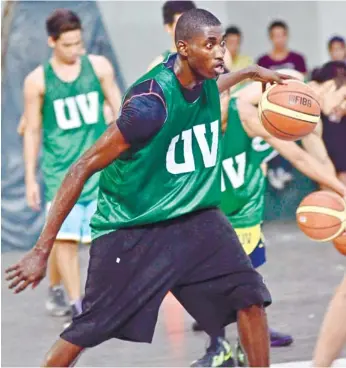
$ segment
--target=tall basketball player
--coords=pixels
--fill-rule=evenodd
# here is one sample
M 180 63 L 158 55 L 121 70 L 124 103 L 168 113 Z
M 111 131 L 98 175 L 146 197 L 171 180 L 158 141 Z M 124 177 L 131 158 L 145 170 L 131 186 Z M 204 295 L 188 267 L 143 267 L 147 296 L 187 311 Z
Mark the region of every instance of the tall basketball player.
M 251 366 L 269 367 L 269 349 L 267 325 L 264 307 L 270 304 L 270 295 L 261 278 L 253 268 L 230 224 L 217 208 L 221 193 L 221 126 L 219 93 L 248 78 L 259 81 L 283 83 L 282 79 L 287 77 L 266 69 L 255 66 L 233 73 L 224 74 L 223 60 L 225 49 L 220 21 L 211 13 L 202 9 L 192 9 L 182 15 L 177 24 L 175 34 L 178 52 L 143 76 L 132 85 L 126 94 L 119 117 L 87 152 L 70 168 L 55 198 L 45 226 L 35 247 L 16 264 L 7 269 L 9 284 L 18 294 L 31 284 L 34 288 L 43 278 L 56 235 L 94 173 L 101 171 L 97 209 L 91 223 L 93 237 L 82 314 L 76 317 L 47 355 L 43 366 L 71 366 L 85 348 L 92 347 L 112 338 L 117 338 L 135 342 L 152 342 L 159 308 L 167 292 L 171 290 L 178 300 L 206 331 L 211 333 L 232 322 L 238 322 L 241 339 Z
M 107 59 L 101 56 L 84 54 L 82 42 L 82 27 L 80 19 L 73 11 L 60 9 L 53 12 L 46 22 L 49 46 L 54 50 L 51 59 L 34 70 L 26 77 L 24 84 L 24 97 L 25 111 L 19 130 L 24 130 L 24 148 L 26 192 L 28 205 L 35 210 L 40 210 L 40 192 L 36 177 L 36 172 L 41 136 L 43 140 L 42 168 L 47 206 L 47 212 L 59 187 L 70 166 L 102 135 L 106 128 L 103 110 L 105 99 L 112 112 L 112 116 L 117 116 L 121 100 L 119 90 L 114 81 L 114 73 L 111 65 Z M 88 181 L 77 202 L 58 233 L 49 261 L 49 270 L 50 287 L 46 307 L 54 315 L 67 315 L 72 309 L 72 314 L 79 314 L 81 310 L 81 297 L 78 255 L 78 242 L 87 243 L 91 241 L 89 226 L 90 219 L 96 208 L 98 177 L 97 174 Z M 61 280 L 66 290 L 72 307 L 66 304 L 64 295 L 60 286 Z

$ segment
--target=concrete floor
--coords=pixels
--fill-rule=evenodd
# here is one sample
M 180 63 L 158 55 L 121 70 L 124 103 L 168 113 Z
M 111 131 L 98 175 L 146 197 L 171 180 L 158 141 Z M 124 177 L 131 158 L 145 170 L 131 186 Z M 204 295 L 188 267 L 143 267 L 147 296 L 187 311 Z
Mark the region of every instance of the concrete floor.
M 321 244 L 310 241 L 299 231 L 294 223 L 277 222 L 264 225 L 268 249 L 268 262 L 261 271 L 272 293 L 274 303 L 268 310 L 271 327 L 294 335 L 295 341 L 291 347 L 272 349 L 271 360 L 275 365 L 287 362 L 295 362 L 287 366 L 308 366 L 309 363 L 297 363 L 310 360 L 321 321 L 328 302 L 337 284 L 342 278 L 346 264 L 345 260 L 329 243 Z M 85 352 L 76 366 L 92 367 L 133 366 L 149 367 L 158 366 L 173 366 L 178 367 L 187 366 L 202 354 L 207 342 L 204 333 L 196 334 L 191 331 L 192 319 L 172 297 L 168 296 L 162 306 L 153 344 L 136 344 L 113 340 Z M 63 319 L 49 317 L 46 313 L 44 305 L 47 289 L 46 279 L 35 291 L 29 290 L 19 295 L 14 295 L 8 290 L 2 272 L 2 323 L 1 366 L 39 366 L 45 353 L 61 332 L 63 324 Z M 2 258 L 2 270 L 22 257 L 20 253 L 3 253 Z M 88 259 L 88 249 L 84 246 L 80 252 L 83 275 L 85 275 Z M 231 341 L 235 342 L 235 326 L 229 326 L 227 332 Z M 337 366 L 346 366 L 346 360 L 340 360 Z M 344 350 L 342 357 L 346 357 Z

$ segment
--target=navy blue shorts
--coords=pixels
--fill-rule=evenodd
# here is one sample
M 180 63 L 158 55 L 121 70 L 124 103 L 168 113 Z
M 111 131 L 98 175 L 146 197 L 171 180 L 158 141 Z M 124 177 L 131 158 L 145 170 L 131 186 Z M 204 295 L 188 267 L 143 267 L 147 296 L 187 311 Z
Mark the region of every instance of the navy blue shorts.
M 215 333 L 228 324 L 236 321 L 237 311 L 253 305 L 270 305 L 271 298 L 262 278 L 252 266 L 227 218 L 218 209 L 210 209 L 196 212 L 171 220 L 146 226 L 119 230 L 100 237 L 92 242 L 82 314 L 74 319 L 71 325 L 60 335 L 63 339 L 82 347 L 92 347 L 112 338 L 138 342 L 152 342 L 160 304 L 170 290 L 186 310 L 201 326 L 209 334 Z

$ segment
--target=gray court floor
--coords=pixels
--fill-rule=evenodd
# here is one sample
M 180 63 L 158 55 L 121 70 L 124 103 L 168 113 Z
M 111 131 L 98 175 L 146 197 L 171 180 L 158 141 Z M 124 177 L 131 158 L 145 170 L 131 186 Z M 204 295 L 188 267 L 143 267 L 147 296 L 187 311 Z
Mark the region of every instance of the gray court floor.
M 268 247 L 268 264 L 263 267 L 261 271 L 272 293 L 274 303 L 268 310 L 271 327 L 292 334 L 296 340 L 291 347 L 272 349 L 271 358 L 273 364 L 293 362 L 290 366 L 297 367 L 299 361 L 310 360 L 318 331 L 326 306 L 333 291 L 345 272 L 346 258 L 338 254 L 329 243 L 321 244 L 310 241 L 297 229 L 294 223 L 280 223 L 266 224 L 265 231 Z M 153 344 L 135 344 L 112 340 L 96 348 L 86 351 L 76 366 L 101 367 L 124 366 L 188 366 L 190 362 L 201 355 L 206 345 L 206 338 L 203 333 L 195 334 L 190 329 L 192 319 L 172 297 L 168 296 L 161 309 Z M 7 289 L 2 273 L 2 366 L 39 366 L 46 351 L 62 331 L 63 319 L 49 317 L 45 312 L 44 303 L 47 287 L 47 280 L 43 281 L 35 291 L 29 290 L 19 295 L 14 295 Z M 21 253 L 4 253 L 2 257 L 2 270 L 20 258 Z M 80 253 L 83 271 L 85 275 L 88 259 L 88 250 L 85 246 Z M 235 342 L 235 326 L 229 326 L 227 332 L 230 339 Z M 346 358 L 346 350 L 342 356 Z

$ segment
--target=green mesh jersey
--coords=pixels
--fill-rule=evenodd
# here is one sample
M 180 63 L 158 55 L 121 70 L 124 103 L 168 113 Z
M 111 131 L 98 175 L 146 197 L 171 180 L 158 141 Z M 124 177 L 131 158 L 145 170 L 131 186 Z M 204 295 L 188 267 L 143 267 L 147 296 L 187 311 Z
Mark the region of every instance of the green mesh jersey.
M 167 59 L 168 56 L 173 53 L 171 50 L 168 50 L 164 51 L 161 55 L 161 56 L 163 59 L 164 62 L 166 58 Z
M 81 72 L 74 82 L 64 82 L 57 76 L 49 62 L 44 65 L 45 92 L 42 110 L 43 142 L 42 168 L 45 187 L 45 196 L 47 201 L 52 201 L 64 178 L 69 168 L 100 136 L 106 130 L 106 124 L 103 113 L 104 96 L 99 81 L 87 56 L 82 56 L 81 61 Z M 79 199 L 80 202 L 96 199 L 99 175 L 96 174 L 88 180 Z
M 228 122 L 226 131 L 223 137 L 222 169 L 222 191 L 221 208 L 232 224 L 236 228 L 241 228 L 253 226 L 262 222 L 264 207 L 265 177 L 260 166 L 262 162 L 269 158 L 275 152 L 272 147 L 260 138 L 252 138 L 248 136 L 242 125 L 237 108 L 237 99 L 232 97 L 229 104 L 228 117 Z
M 184 99 L 179 82 L 173 72 L 163 64 L 159 64 L 142 77 L 130 88 L 146 80 L 153 79 L 160 85 L 166 101 L 167 117 L 165 122 L 160 131 L 143 147 L 136 150 L 131 148 L 101 172 L 97 210 L 91 221 L 93 239 L 120 228 L 154 223 L 177 217 L 203 208 L 216 207 L 220 204 L 221 166 L 221 147 L 220 106 L 218 89 L 215 80 L 204 81 L 201 95 L 194 103 L 189 103 Z

